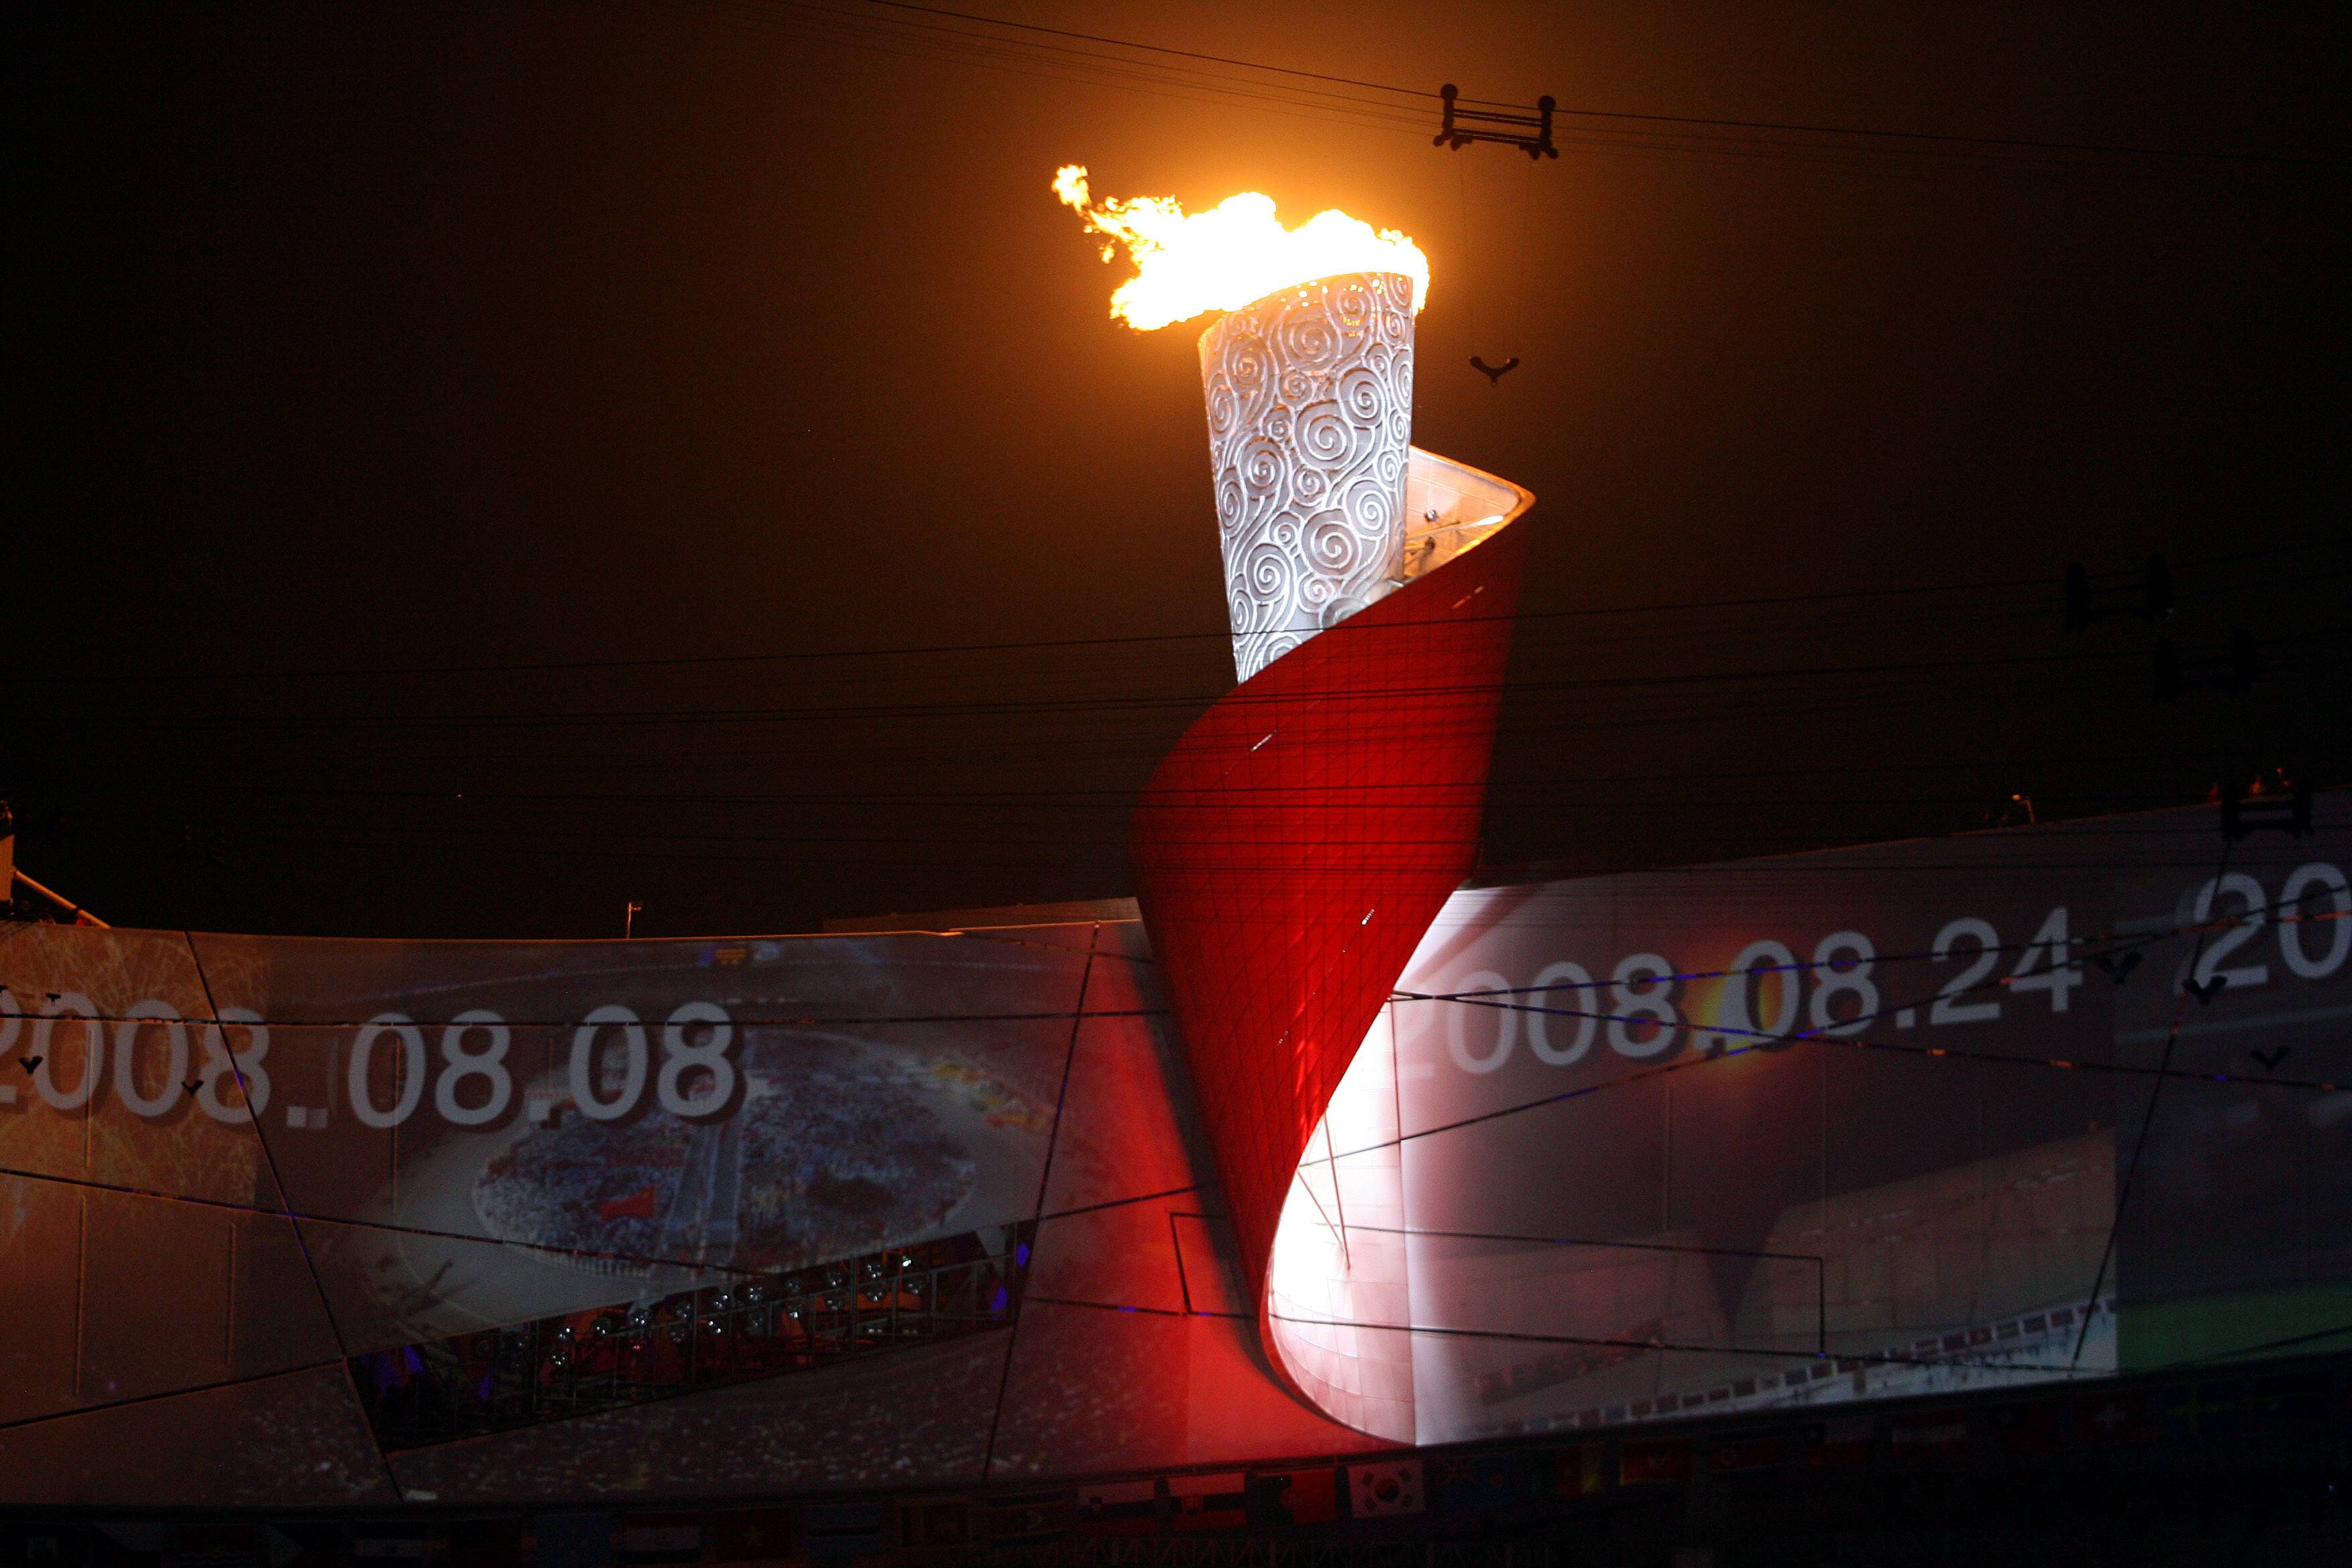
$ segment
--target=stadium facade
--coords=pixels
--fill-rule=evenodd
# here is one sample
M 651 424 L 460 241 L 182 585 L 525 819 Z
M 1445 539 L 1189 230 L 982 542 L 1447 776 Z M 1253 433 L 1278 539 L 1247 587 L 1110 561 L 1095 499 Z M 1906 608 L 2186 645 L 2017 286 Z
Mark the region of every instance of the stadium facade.
M 1241 311 L 1202 339 L 1241 684 L 1197 721 L 1153 775 L 1134 819 L 1135 902 L 762 939 L 582 942 L 366 942 L 17 925 L 0 949 L 0 1465 L 12 1503 L 120 1507 L 462 1506 L 1024 1484 L 1777 1413 L 2347 1349 L 2352 1328 L 2352 795 L 2325 795 L 2284 831 L 2198 809 L 1602 879 L 1469 887 L 1530 496 L 1502 479 L 1408 448 L 1411 315 L 1402 278 L 1324 279 L 1254 323 Z M 1263 507 L 1263 461 L 1298 510 Z
M 2352 1316 L 2352 984 L 2344 879 L 2352 798 L 2321 795 L 2315 838 L 2227 841 L 2203 809 L 1657 873 L 1457 890 L 1423 934 L 1324 1106 L 1271 1051 L 1255 1070 L 1188 1051 L 1145 921 L 1120 905 L 999 925 L 722 941 L 463 943 L 320 941 L 25 924 L 6 937 L 0 1174 L 0 1462 L 13 1503 L 134 1506 L 484 1504 L 1023 1481 L 1641 1425 L 2341 1350 Z M 1251 1173 L 1220 1158 L 1217 1131 L 1291 1117 L 1316 1109 L 1269 1228 L 1244 1216 Z

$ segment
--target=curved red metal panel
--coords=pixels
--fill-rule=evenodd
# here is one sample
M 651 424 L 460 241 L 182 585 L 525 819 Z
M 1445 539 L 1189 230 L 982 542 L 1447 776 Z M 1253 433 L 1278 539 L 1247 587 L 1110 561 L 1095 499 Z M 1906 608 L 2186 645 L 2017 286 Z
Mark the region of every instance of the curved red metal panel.
M 1287 1188 L 1334 1090 L 1423 935 L 1475 863 L 1496 713 L 1521 572 L 1522 531 L 1509 527 L 1276 660 L 1203 713 L 1159 766 L 1137 806 L 1129 843 L 1141 910 L 1165 979 L 1255 1300 L 1264 1300 L 1267 1265 Z

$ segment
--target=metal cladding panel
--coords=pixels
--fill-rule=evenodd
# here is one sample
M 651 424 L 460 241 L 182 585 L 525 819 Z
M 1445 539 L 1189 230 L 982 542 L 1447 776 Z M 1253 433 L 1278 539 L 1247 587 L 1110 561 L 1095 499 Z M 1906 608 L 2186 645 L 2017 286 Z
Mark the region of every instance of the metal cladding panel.
M 1400 273 L 1359 273 L 1327 278 L 1276 292 L 1223 317 L 1202 335 L 1199 346 L 1237 675 L 1245 680 L 1279 657 L 1385 595 L 1403 574 L 1412 387 L 1413 282 Z
M 1283 1200 L 1313 1129 L 1424 931 L 1475 863 L 1494 730 L 1524 553 L 1518 529 L 1509 529 L 1276 659 L 1202 715 L 1159 766 L 1138 804 L 1129 845 L 1142 912 L 1163 972 L 1255 1300 L 1260 1297 Z

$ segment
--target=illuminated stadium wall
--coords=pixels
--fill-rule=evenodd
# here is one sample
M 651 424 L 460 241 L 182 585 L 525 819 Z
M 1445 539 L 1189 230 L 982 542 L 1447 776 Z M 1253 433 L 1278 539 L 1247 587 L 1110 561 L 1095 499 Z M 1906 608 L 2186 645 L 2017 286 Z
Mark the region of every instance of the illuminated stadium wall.
M 15 1502 L 360 1504 L 730 1494 L 1059 1476 L 1370 1448 L 1391 1441 L 1594 1426 L 2338 1348 L 2351 1340 L 2352 1023 L 2352 796 L 2321 796 L 2316 837 L 2222 841 L 2212 811 L 2190 811 L 1646 875 L 1458 891 L 1421 941 L 1293 1182 L 1275 1252 L 1304 1247 L 1303 1283 L 1261 1295 L 1202 1122 L 1269 1087 L 1246 1073 L 1189 1081 L 1141 924 L 1129 915 L 962 932 L 551 944 L 325 942 L 20 925 L 1 937 L 0 1462 Z M 2162 1091 L 2120 1226 L 2116 1194 L 2158 1086 Z
M 1393 1085 L 1419 1441 L 1906 1394 L 2352 1346 L 2352 900 L 2346 883 L 2352 796 L 2322 798 L 2317 837 L 2222 839 L 2210 811 L 2124 818 L 1659 874 L 1467 891 L 1449 904 L 1400 982 L 1388 1028 L 1358 1069 Z M 1369 1142 L 1332 1137 L 1341 1173 Z M 2147 1128 L 2120 1226 L 2116 1198 Z

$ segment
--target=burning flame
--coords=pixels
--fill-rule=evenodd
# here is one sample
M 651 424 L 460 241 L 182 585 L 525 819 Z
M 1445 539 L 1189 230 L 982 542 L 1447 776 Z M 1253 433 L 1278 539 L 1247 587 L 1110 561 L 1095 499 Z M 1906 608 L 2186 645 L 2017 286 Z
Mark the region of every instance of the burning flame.
M 1057 198 L 1081 214 L 1088 232 L 1105 236 L 1102 256 L 1107 263 L 1123 245 L 1139 271 L 1113 292 L 1110 315 L 1138 330 L 1150 331 L 1209 311 L 1236 310 L 1281 289 L 1333 275 L 1361 272 L 1400 272 L 1413 279 L 1415 312 L 1424 305 L 1430 279 L 1427 258 L 1411 239 L 1397 230 L 1379 230 L 1336 209 L 1321 212 L 1296 230 L 1282 227 L 1273 199 L 1256 192 L 1237 195 L 1205 211 L 1190 214 L 1171 196 L 1091 199 L 1086 166 L 1074 164 L 1058 169 L 1052 187 Z

